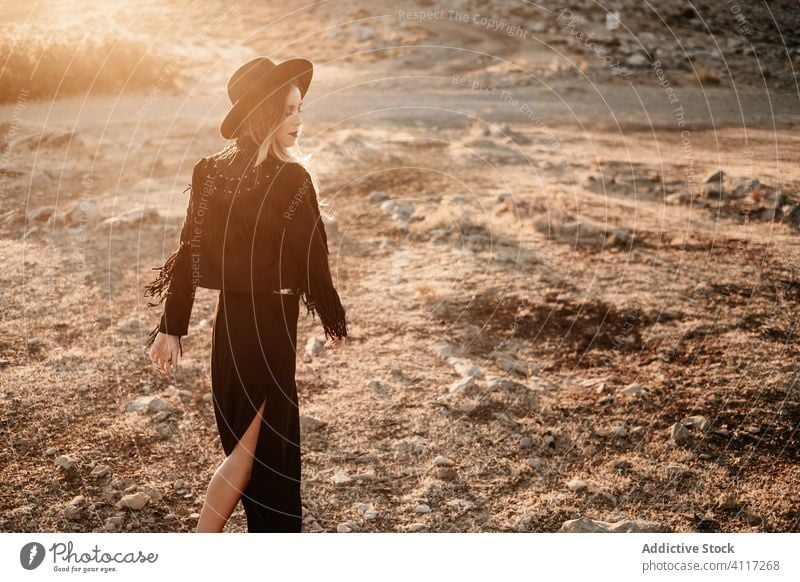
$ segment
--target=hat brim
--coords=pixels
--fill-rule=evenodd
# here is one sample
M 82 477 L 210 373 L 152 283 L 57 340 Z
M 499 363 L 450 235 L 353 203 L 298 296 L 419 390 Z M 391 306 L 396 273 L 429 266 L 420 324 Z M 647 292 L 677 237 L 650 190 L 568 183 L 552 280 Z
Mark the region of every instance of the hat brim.
M 259 79 L 258 83 L 263 89 L 260 93 L 261 102 L 266 99 L 275 91 L 287 83 L 293 83 L 297 85 L 303 98 L 305 96 L 313 76 L 313 65 L 308 59 L 294 58 L 283 62 L 275 66 L 265 75 Z M 249 100 L 239 100 L 233 104 L 220 125 L 220 133 L 226 140 L 236 137 L 246 116 L 259 103 L 254 103 Z

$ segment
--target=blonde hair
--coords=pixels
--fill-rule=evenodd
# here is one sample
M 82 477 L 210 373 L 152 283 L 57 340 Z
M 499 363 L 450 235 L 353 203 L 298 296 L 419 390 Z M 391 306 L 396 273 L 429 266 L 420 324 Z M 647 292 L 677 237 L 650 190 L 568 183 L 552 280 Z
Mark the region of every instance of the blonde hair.
M 319 187 L 316 175 L 312 170 L 312 154 L 303 154 L 298 144 L 286 149 L 276 138 L 277 130 L 284 120 L 287 100 L 292 86 L 299 89 L 295 83 L 286 83 L 271 92 L 248 114 L 242 125 L 241 134 L 249 137 L 259 146 L 256 164 L 261 163 L 269 155 L 285 163 L 296 163 L 300 165 L 308 172 L 317 195 L 317 201 L 321 214 L 330 220 L 335 219 L 328 209 L 329 203 L 319 196 Z

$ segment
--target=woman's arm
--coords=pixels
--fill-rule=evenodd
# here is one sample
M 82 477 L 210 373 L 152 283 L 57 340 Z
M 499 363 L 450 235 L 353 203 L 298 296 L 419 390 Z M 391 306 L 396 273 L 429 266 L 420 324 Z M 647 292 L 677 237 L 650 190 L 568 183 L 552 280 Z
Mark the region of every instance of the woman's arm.
M 315 189 L 309 175 L 305 169 L 298 166 L 287 197 L 281 217 L 284 235 L 284 245 L 288 244 L 290 260 L 296 261 L 300 275 L 304 301 L 309 313 L 318 312 L 327 338 L 333 339 L 347 336 L 346 313 L 338 294 L 333 284 L 328 261 L 328 247 L 324 224 L 321 218 Z
M 191 235 L 193 228 L 195 201 L 201 190 L 204 164 L 204 158 L 194 166 L 189 200 L 180 235 L 178 249 L 172 253 L 163 266 L 155 269 L 161 271 L 160 275 L 146 287 L 145 294 L 158 298 L 156 302 L 149 305 L 154 306 L 164 300 L 164 309 L 158 324 L 151 333 L 147 345 L 152 344 L 158 332 L 179 337 L 187 334 L 197 283 L 192 276 L 192 258 Z

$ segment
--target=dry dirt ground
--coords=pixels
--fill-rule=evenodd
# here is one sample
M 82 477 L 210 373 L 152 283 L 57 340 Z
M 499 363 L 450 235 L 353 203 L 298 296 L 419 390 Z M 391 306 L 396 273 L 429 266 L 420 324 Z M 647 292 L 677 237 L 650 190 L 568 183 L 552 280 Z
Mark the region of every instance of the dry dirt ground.
M 753 53 L 726 60 L 696 56 L 697 69 L 681 66 L 681 53 L 662 53 L 666 78 L 645 65 L 620 79 L 553 19 L 540 32 L 531 12 L 513 12 L 488 2 L 453 4 L 460 14 L 483 15 L 528 27 L 525 40 L 449 18 L 424 22 L 397 16 L 401 10 L 432 10 L 425 3 L 326 3 L 275 22 L 290 6 L 278 2 L 267 12 L 245 1 L 232 5 L 249 27 L 239 43 L 221 2 L 165 28 L 183 8 L 169 2 L 138 20 L 135 5 L 120 4 L 118 19 L 166 48 L 193 47 L 175 58 L 189 76 L 185 91 L 12 104 L 3 107 L 4 155 L 1 245 L 3 308 L 0 359 L 0 531 L 192 531 L 211 475 L 223 456 L 215 425 L 209 385 L 210 332 L 217 292 L 199 291 L 180 369 L 171 380 L 159 375 L 140 347 L 159 314 L 146 306 L 143 287 L 176 244 L 191 168 L 197 159 L 223 147 L 216 128 L 226 109 L 225 74 L 254 54 L 306 54 L 319 64 L 307 103 L 305 150 L 310 151 L 336 222 L 328 224 L 332 270 L 349 315 L 351 337 L 345 349 L 315 358 L 304 353 L 307 339 L 323 337 L 320 324 L 300 314 L 297 379 L 303 420 L 303 495 L 306 531 L 558 531 L 567 520 L 635 521 L 665 531 L 790 532 L 800 525 L 800 405 L 798 343 L 800 186 L 797 85 L 792 83 L 793 40 L 757 46 L 772 75 L 754 75 Z M 709 33 L 673 4 L 670 32 L 698 52 L 713 46 Z M 622 15 L 645 30 L 653 19 L 633 8 Z M 119 508 L 121 497 L 141 491 L 142 509 Z M 210 19 L 219 27 L 212 45 L 198 27 Z M 239 505 L 225 531 L 246 531 Z M 769 26 L 769 15 L 749 13 L 749 24 Z M 786 46 L 788 60 L 762 47 Z M 580 25 L 606 35 L 593 18 Z M 715 184 L 705 180 L 721 169 L 726 176 Z M 150 402 L 145 410 L 129 411 L 133 402 Z

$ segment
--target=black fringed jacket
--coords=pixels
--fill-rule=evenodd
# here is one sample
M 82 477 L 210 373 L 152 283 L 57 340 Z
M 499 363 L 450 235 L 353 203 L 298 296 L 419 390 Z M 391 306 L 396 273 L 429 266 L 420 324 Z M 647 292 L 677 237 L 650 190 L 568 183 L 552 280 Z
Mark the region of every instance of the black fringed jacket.
M 301 295 L 309 313 L 318 312 L 327 338 L 347 336 L 345 310 L 333 285 L 328 263 L 328 241 L 320 214 L 315 188 L 307 171 L 299 164 L 283 162 L 270 157 L 256 166 L 257 146 L 250 138 L 241 138 L 221 151 L 201 160 L 194 166 L 190 198 L 177 249 L 159 270 L 161 274 L 146 287 L 145 294 L 159 299 L 151 307 L 164 301 L 164 310 L 159 323 L 150 333 L 148 346 L 159 332 L 180 336 L 187 334 L 196 287 L 255 293 L 294 288 Z

